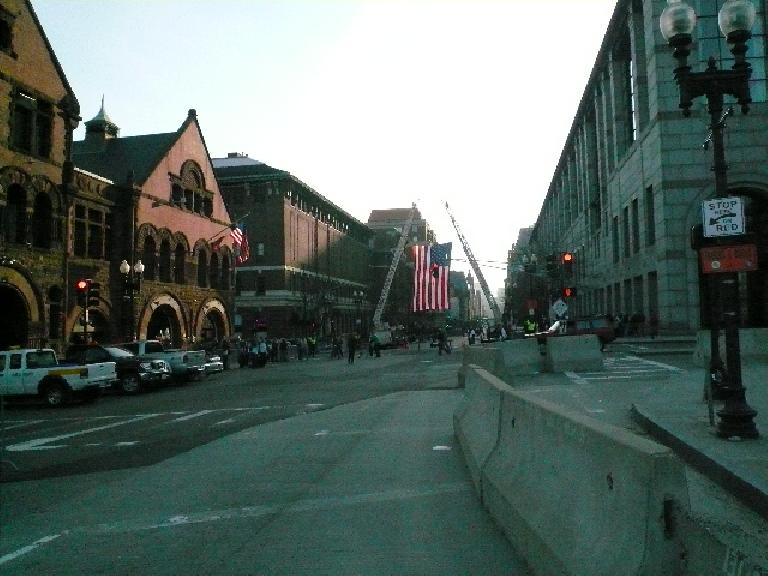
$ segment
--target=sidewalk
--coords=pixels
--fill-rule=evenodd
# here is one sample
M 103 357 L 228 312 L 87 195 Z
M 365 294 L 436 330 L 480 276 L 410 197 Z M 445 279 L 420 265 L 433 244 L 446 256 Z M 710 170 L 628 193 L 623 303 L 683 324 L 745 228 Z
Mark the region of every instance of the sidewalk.
M 754 420 L 762 437 L 754 440 L 726 439 L 719 438 L 714 427 L 710 426 L 706 403 L 702 401 L 704 370 L 689 370 L 675 377 L 673 386 L 666 387 L 664 394 L 644 398 L 634 403 L 632 409 L 633 418 L 655 439 L 671 448 L 688 464 L 709 478 L 768 521 L 768 364 L 753 363 L 743 368 L 743 379 L 748 404 L 759 413 Z M 722 402 L 715 402 L 715 413 L 722 407 Z

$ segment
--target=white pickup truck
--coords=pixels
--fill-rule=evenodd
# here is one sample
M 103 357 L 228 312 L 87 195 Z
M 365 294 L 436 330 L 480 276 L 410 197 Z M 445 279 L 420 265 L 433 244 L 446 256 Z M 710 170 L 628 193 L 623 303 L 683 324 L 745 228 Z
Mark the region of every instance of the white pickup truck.
M 127 349 L 136 355 L 165 360 L 170 366 L 173 377 L 180 380 L 188 380 L 202 378 L 205 374 L 205 350 L 197 350 L 166 349 L 159 340 L 140 340 L 132 342 L 119 344 L 121 348 Z
M 37 396 L 50 406 L 60 406 L 75 396 L 85 401 L 94 401 L 103 389 L 112 385 L 117 379 L 115 362 L 102 362 L 85 366 L 73 364 L 60 364 L 53 349 L 18 349 L 0 351 L 0 395 L 4 399 Z

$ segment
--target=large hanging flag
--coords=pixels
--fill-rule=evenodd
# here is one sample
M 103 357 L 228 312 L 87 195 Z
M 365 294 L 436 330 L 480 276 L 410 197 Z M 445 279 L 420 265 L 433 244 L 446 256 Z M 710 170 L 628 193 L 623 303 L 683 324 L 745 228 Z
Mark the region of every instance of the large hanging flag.
M 241 264 L 247 261 L 249 257 L 249 248 L 247 236 L 244 225 L 242 228 L 236 226 L 231 229 L 230 235 L 232 239 L 235 251 L 237 264 Z
M 415 263 L 413 300 L 412 307 L 413 311 L 438 310 L 446 310 L 450 308 L 450 303 L 448 291 L 450 266 L 451 243 L 424 245 L 417 245 L 411 248 Z

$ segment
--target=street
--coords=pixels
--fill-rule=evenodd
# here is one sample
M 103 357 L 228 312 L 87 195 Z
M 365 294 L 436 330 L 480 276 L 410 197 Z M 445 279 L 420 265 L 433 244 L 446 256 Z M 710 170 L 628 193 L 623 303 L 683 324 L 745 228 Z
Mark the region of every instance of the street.
M 353 365 L 325 358 L 253 369 L 238 369 L 197 382 L 130 397 L 106 396 L 94 405 L 51 410 L 28 406 L 6 408 L 3 422 L 4 481 L 0 486 L 2 497 L 0 563 L 4 574 L 176 574 L 527 574 L 518 556 L 480 505 L 453 437 L 452 416 L 463 393 L 455 387 L 460 354 L 439 356 L 427 347 L 420 352 L 388 351 L 379 359 L 362 356 Z

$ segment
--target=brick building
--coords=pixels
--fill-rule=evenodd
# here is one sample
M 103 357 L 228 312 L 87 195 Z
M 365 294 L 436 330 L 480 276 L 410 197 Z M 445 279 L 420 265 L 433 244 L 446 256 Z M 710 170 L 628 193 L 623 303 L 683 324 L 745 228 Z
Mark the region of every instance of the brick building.
M 414 270 L 409 247 L 420 242 L 435 243 L 435 235 L 429 224 L 416 208 L 405 251 L 402 255 L 396 271 L 381 319 L 393 326 L 410 326 L 418 320 L 412 311 L 413 277 Z M 411 208 L 373 209 L 368 218 L 367 226 L 373 233 L 371 244 L 372 251 L 370 277 L 374 305 L 379 299 L 388 272 L 391 266 L 394 251 L 410 214 Z
M 107 116 L 103 106 L 98 114 L 86 124 L 86 139 L 74 143 L 75 185 L 80 197 L 74 203 L 73 246 L 69 269 L 78 276 L 98 279 L 108 290 L 98 309 L 91 312 L 96 335 L 106 339 L 123 339 L 135 334 L 139 338 L 155 338 L 162 334 L 176 347 L 196 341 L 220 340 L 231 335 L 234 288 L 234 257 L 229 234 L 230 219 L 219 190 L 195 111 L 191 109 L 178 131 L 120 138 L 118 126 Z M 137 292 L 130 289 L 129 276 L 119 270 L 123 260 L 132 266 L 141 260 L 145 268 Z M 75 314 L 67 322 L 75 323 Z
M 23 0 L 0 0 L 0 162 L 0 298 L 4 317 L 0 327 L 0 349 L 12 346 L 36 346 L 46 341 L 60 347 L 68 333 L 63 321 L 73 302 L 68 271 L 67 244 L 70 228 L 69 210 L 74 192 L 71 188 L 72 168 L 68 161 L 69 143 L 79 120 L 79 107 L 75 96 L 35 14 L 30 2 Z M 66 174 L 67 184 L 61 183 Z
M 247 338 L 257 331 L 265 331 L 272 337 L 289 337 L 314 334 L 322 337 L 354 331 L 366 332 L 371 313 L 369 275 L 370 252 L 368 247 L 371 234 L 366 226 L 288 172 L 279 170 L 243 155 L 232 153 L 226 158 L 213 159 L 216 176 L 227 206 L 233 217 L 244 226 L 250 249 L 249 258 L 236 268 L 236 327 Z

